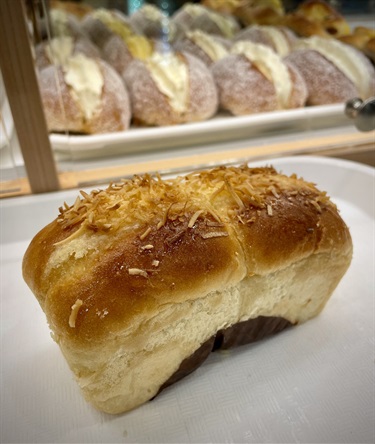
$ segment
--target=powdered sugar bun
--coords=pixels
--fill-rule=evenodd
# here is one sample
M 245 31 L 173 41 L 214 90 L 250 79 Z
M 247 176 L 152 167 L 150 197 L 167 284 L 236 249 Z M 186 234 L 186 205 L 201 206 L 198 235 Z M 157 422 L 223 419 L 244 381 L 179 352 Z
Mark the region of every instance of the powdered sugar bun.
M 85 17 L 81 23 L 82 28 L 90 38 L 98 47 L 102 49 L 106 43 L 108 39 L 116 35 L 120 35 L 121 37 L 125 37 L 136 34 L 142 34 L 134 25 L 127 16 L 116 10 L 100 8 L 85 16 Z
M 170 18 L 159 8 L 153 5 L 146 4 L 134 12 L 130 17 L 130 23 L 146 36 L 152 39 L 158 39 L 172 43 L 178 39 L 182 35 L 182 31 L 178 25 L 170 20 Z
M 208 34 L 200 30 L 190 30 L 186 32 L 185 37 L 177 42 L 173 47 L 178 51 L 185 51 L 189 52 L 204 62 L 208 66 L 226 56 L 231 46 L 231 42 L 229 40 L 222 37 Z
M 283 26 L 251 25 L 237 33 L 233 40 L 238 41 L 244 40 L 262 44 L 268 46 L 283 57 L 290 53 L 298 38 L 292 31 Z
M 77 17 L 72 14 L 60 9 L 54 9 L 52 8 L 49 13 L 50 22 L 51 26 L 51 32 L 53 37 L 71 36 L 75 38 L 78 37 L 84 37 L 86 36 L 84 31 L 81 27 L 80 22 Z
M 55 66 L 51 65 L 43 69 L 39 75 L 40 89 L 48 127 L 51 132 L 71 132 L 91 134 L 128 130 L 130 119 L 130 104 L 127 92 L 121 78 L 112 67 L 102 60 L 98 59 L 90 59 L 80 54 L 71 57 L 64 66 Z
M 220 106 L 235 115 L 244 115 L 285 109 L 296 108 L 304 106 L 307 96 L 306 84 L 296 68 L 282 60 L 276 53 L 266 46 L 247 42 L 238 42 L 232 49 L 232 54 L 214 64 L 212 70 L 219 92 Z
M 308 39 L 301 40 L 298 44 L 295 51 L 288 56 L 287 60 L 298 68 L 305 79 L 309 92 L 308 103 L 312 105 L 319 105 L 344 102 L 352 98 L 357 97 L 365 99 L 371 96 L 375 93 L 375 71 L 369 60 L 360 52 L 355 49 L 336 40 L 330 39 L 326 39 L 315 36 Z
M 187 3 L 172 16 L 172 21 L 186 30 L 198 29 L 210 34 L 218 35 L 227 38 L 231 38 L 240 30 L 240 26 L 236 19 L 232 15 L 221 14 L 217 12 L 198 4 Z
M 37 68 L 40 70 L 51 64 L 59 65 L 64 64 L 69 57 L 76 54 L 83 54 L 91 58 L 100 58 L 101 55 L 99 49 L 87 38 L 79 37 L 75 38 L 68 36 L 62 36 L 60 37 L 53 38 L 49 41 L 44 41 L 38 44 L 35 49 L 35 60 Z
M 200 60 L 188 53 L 177 53 L 162 55 L 155 53 L 152 58 L 146 61 L 134 60 L 124 74 L 124 78 L 127 84 L 132 104 L 133 117 L 137 123 L 160 126 L 207 120 L 216 113 L 218 105 L 217 91 L 212 74 L 206 65 Z

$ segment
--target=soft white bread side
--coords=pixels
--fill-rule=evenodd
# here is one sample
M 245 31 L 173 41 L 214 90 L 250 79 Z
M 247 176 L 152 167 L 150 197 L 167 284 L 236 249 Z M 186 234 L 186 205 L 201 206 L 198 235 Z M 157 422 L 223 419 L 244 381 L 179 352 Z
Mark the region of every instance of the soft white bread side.
M 153 397 L 179 373 L 186 373 L 186 363 L 192 356 L 199 361 L 190 370 L 194 369 L 213 348 L 223 347 L 222 335 L 239 324 L 245 329 L 248 320 L 280 318 L 292 324 L 304 322 L 320 312 L 350 264 L 352 253 L 352 243 L 349 231 L 332 202 L 312 184 L 293 176 L 289 177 L 279 174 L 272 168 L 251 169 L 244 166 L 213 169 L 167 181 L 146 175 L 112 185 L 105 190 L 82 194 L 71 207 L 63 205 L 59 217 L 36 235 L 24 256 L 23 275 L 45 313 L 55 340 L 59 345 L 87 400 L 99 409 L 109 413 L 119 413 L 135 408 Z M 206 354 L 197 358 L 203 346 Z M 246 338 L 236 343 L 250 342 Z

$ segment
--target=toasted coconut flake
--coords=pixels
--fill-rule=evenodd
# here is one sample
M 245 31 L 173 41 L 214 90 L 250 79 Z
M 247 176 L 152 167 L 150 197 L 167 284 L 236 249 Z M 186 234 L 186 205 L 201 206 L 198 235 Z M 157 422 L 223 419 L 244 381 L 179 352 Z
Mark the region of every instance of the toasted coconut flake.
M 222 227 L 224 226 L 222 222 L 207 220 L 206 223 L 207 226 L 210 227 Z
M 199 217 L 204 211 L 205 210 L 197 210 L 190 219 L 188 224 L 188 228 L 192 228 Z
M 277 192 L 274 186 L 271 186 L 270 189 L 271 193 L 273 194 L 275 198 L 279 199 L 280 197 L 280 196 Z
M 234 190 L 232 186 L 226 179 L 226 183 L 225 181 L 228 190 L 230 194 L 235 201 L 241 210 L 245 208 L 245 206 L 243 202 L 236 192 L 235 189 Z
M 269 204 L 267 204 L 267 213 L 269 216 L 273 216 L 273 210 L 271 205 Z
M 140 239 L 143 240 L 146 238 L 151 231 L 151 227 L 149 227 L 140 235 Z
M 81 299 L 77 299 L 76 301 L 71 308 L 71 312 L 70 314 L 68 323 L 71 328 L 75 328 L 76 324 L 76 321 L 79 310 L 83 304 L 83 302 Z
M 152 263 L 153 268 L 154 267 L 158 267 L 160 262 L 159 260 L 153 260 Z
M 149 250 L 154 248 L 155 247 L 151 244 L 147 244 L 147 245 L 141 247 L 141 250 Z
M 148 275 L 146 271 L 138 268 L 129 268 L 128 271 L 129 275 L 136 276 L 141 276 L 147 278 L 148 278 Z
M 220 186 L 211 194 L 210 199 L 211 202 L 214 201 L 215 198 L 223 191 L 225 187 L 225 183 L 223 181 Z
M 316 200 L 312 200 L 310 201 L 311 203 L 318 212 L 319 213 L 323 212 L 322 211 L 322 210 L 319 204 Z
M 207 239 L 219 237 L 227 237 L 228 235 L 228 233 L 227 232 L 219 231 L 211 231 L 213 232 L 202 233 L 201 236 L 203 239 Z

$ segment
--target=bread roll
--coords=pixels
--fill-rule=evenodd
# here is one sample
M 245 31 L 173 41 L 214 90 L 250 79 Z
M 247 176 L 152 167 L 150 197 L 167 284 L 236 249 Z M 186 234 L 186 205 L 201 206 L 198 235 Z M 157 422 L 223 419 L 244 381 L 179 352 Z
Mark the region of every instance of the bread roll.
M 212 64 L 212 70 L 219 92 L 219 101 L 221 108 L 229 111 L 235 115 L 244 115 L 286 109 L 296 108 L 304 106 L 307 98 L 307 89 L 304 81 L 298 70 L 291 63 L 286 63 L 271 49 L 267 46 L 246 41 L 239 41 L 232 47 L 230 55 Z
M 228 55 L 228 52 L 232 44 L 230 40 L 215 35 L 211 35 L 200 30 L 190 30 L 185 33 L 185 37 L 181 39 L 174 45 L 174 49 L 178 51 L 185 51 L 190 53 L 204 62 L 207 66 L 211 66 L 216 61 Z
M 43 69 L 39 74 L 39 85 L 48 128 L 52 132 L 69 132 L 92 134 L 128 130 L 131 114 L 128 93 L 121 78 L 114 69 L 103 60 L 88 58 L 81 53 L 70 57 L 64 65 L 56 66 L 51 65 Z
M 292 31 L 285 27 L 279 26 L 251 25 L 237 33 L 233 40 L 236 42 L 239 41 L 250 41 L 254 43 L 259 43 L 267 46 L 274 50 L 278 54 L 283 57 L 290 53 L 298 38 Z
M 172 16 L 172 22 L 186 30 L 193 30 L 198 29 L 207 33 L 210 34 L 218 35 L 225 38 L 231 38 L 239 31 L 240 27 L 235 17 L 228 15 L 219 13 L 201 5 L 188 2 Z
M 285 14 L 283 3 L 281 0 L 244 0 L 239 2 L 239 4 L 234 13 L 245 27 L 252 24 L 267 25 L 281 25 Z
M 138 60 L 133 61 L 124 74 L 124 78 L 129 91 L 132 108 L 133 119 L 139 124 L 160 126 L 207 120 L 216 113 L 218 106 L 218 100 L 217 91 L 213 77 L 208 67 L 200 60 L 188 53 L 178 52 L 174 53 L 170 52 L 165 54 L 154 53 L 152 57 L 144 61 Z
M 130 17 L 130 22 L 146 36 L 151 39 L 157 39 L 172 43 L 176 41 L 182 34 L 182 30 L 179 25 L 171 21 L 169 17 L 160 9 L 153 5 L 146 4 L 134 12 Z
M 142 33 L 130 21 L 129 17 L 117 10 L 114 10 L 102 8 L 98 8 L 84 18 L 81 25 L 83 30 L 98 47 L 102 50 L 108 39 L 115 35 L 119 36 L 124 40 L 133 35 L 137 35 Z
M 35 49 L 35 60 L 37 68 L 40 70 L 52 64 L 57 65 L 63 65 L 73 55 L 82 54 L 90 58 L 100 58 L 101 55 L 99 49 L 87 38 L 79 37 L 75 38 L 68 36 L 63 36 L 54 38 L 49 41 L 44 41 L 38 44 Z
M 299 36 L 306 37 L 317 35 L 323 37 L 340 37 L 351 33 L 350 26 L 344 17 L 332 6 L 328 2 L 320 0 L 306 0 L 293 12 L 287 15 L 284 20 L 284 24 L 298 34 Z
M 23 258 L 23 276 L 44 310 L 54 339 L 59 345 L 86 399 L 99 409 L 109 413 L 120 413 L 134 408 L 151 399 L 162 389 L 199 365 L 211 350 L 248 342 L 285 327 L 307 321 L 321 311 L 351 262 L 352 246 L 350 234 L 337 209 L 324 192 L 294 175 L 289 177 L 279 174 L 272 168 L 222 167 L 169 180 L 147 175 L 111 185 L 105 190 L 82 194 L 72 206 L 63 205 L 57 218 L 34 237 Z
M 305 80 L 308 90 L 308 105 L 321 105 L 337 103 L 342 103 L 358 96 L 364 100 L 375 94 L 375 71 L 370 61 L 358 50 L 337 40 L 315 36 L 307 39 L 301 39 L 296 46 L 296 50 L 287 56 L 286 60 L 298 68 Z

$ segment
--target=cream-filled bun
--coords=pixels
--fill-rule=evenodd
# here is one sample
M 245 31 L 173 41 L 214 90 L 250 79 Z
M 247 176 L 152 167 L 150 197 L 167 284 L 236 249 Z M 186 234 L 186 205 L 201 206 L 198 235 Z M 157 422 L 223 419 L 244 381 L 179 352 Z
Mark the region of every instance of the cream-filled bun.
M 312 105 L 320 105 L 344 102 L 352 98 L 357 97 L 365 99 L 375 94 L 375 70 L 370 61 L 359 51 L 352 47 L 334 39 L 328 39 L 315 36 L 310 38 L 300 40 L 295 49 L 286 59 L 300 71 L 306 82 L 308 89 L 308 103 Z
M 77 17 L 64 10 L 51 8 L 49 14 L 50 32 L 46 33 L 47 35 L 51 34 L 52 37 L 61 37 L 70 36 L 75 38 L 78 37 L 86 37 L 85 31 L 81 28 L 81 23 Z
M 208 66 L 226 56 L 227 56 L 232 44 L 230 40 L 219 36 L 206 33 L 200 30 L 188 30 L 183 38 L 176 43 L 173 47 L 178 51 L 185 51 L 189 52 L 204 62 Z
M 205 120 L 211 117 L 216 113 L 218 105 L 217 92 L 213 77 L 208 67 L 200 60 L 188 53 L 170 52 L 165 54 L 156 53 L 149 59 L 144 61 L 134 60 L 127 70 L 124 75 L 131 99 L 133 117 L 135 122 L 140 124 L 162 126 Z
M 92 59 L 81 54 L 77 54 L 70 57 L 63 65 L 57 66 L 50 65 L 39 72 L 40 90 L 48 128 L 52 132 L 68 132 L 91 134 L 121 131 L 128 129 L 130 121 L 130 105 L 127 91 L 121 78 L 111 66 L 101 59 Z
M 292 31 L 287 28 L 282 26 L 251 25 L 237 33 L 233 40 L 235 41 L 251 41 L 254 43 L 259 43 L 267 46 L 274 50 L 278 54 L 283 57 L 290 53 L 298 38 Z
M 82 54 L 90 58 L 100 58 L 101 54 L 99 48 L 87 38 L 80 37 L 74 38 L 70 36 L 53 37 L 50 41 L 44 41 L 38 44 L 35 49 L 35 62 L 38 69 L 40 70 L 52 64 L 55 65 L 63 65 L 73 55 Z
M 240 25 L 234 17 L 230 15 L 221 14 L 217 12 L 198 4 L 187 3 L 172 16 L 172 21 L 186 30 L 198 29 L 210 34 L 218 35 L 230 39 L 239 31 Z
M 301 107 L 305 105 L 307 94 L 307 90 L 304 80 L 296 68 L 287 63 L 271 49 L 267 46 L 246 41 L 241 41 L 234 44 L 229 55 L 212 65 L 212 70 L 219 92 L 220 107 L 236 115 L 242 115 Z
M 82 28 L 97 46 L 102 49 L 106 43 L 108 39 L 116 35 L 120 37 L 124 40 L 136 34 L 142 34 L 130 21 L 128 17 L 117 10 L 112 10 L 103 8 L 99 8 L 86 16 L 82 22 Z
M 171 43 L 175 42 L 182 34 L 182 29 L 177 24 L 172 22 L 168 16 L 160 9 L 154 5 L 146 4 L 134 12 L 130 17 L 130 22 L 146 36 L 151 39 L 156 39 Z
M 93 40 L 97 41 L 102 50 L 102 57 L 115 68 L 118 73 L 121 75 L 134 58 L 147 59 L 153 52 L 153 42 L 145 36 L 130 22 L 129 18 L 117 11 L 108 10 L 103 8 L 97 10 L 86 18 L 84 25 Z

